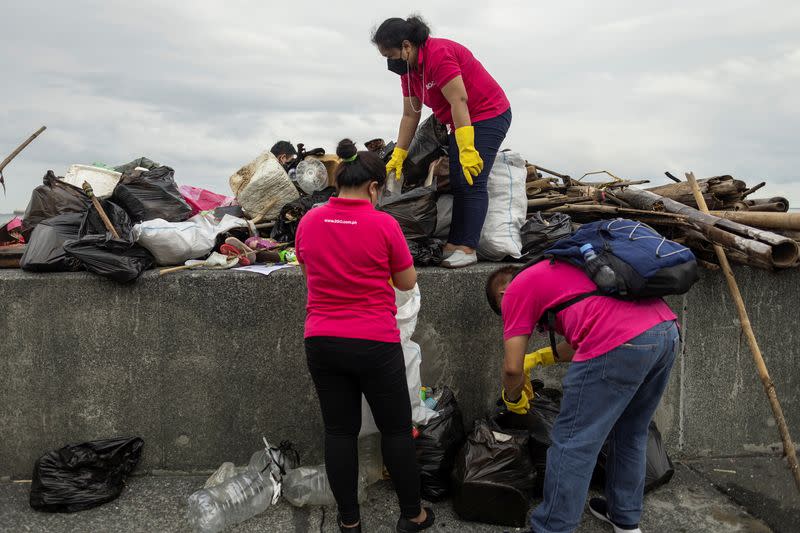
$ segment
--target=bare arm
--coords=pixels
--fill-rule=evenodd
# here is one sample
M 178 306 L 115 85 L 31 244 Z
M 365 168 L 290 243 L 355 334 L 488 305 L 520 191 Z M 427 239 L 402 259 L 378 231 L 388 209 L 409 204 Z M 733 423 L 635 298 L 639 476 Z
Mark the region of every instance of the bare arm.
M 525 380 L 524 367 L 525 352 L 529 341 L 529 336 L 521 335 L 509 339 L 504 342 L 505 355 L 504 358 L 502 382 L 504 387 L 507 399 L 516 399 L 520 397 Z
M 453 122 L 456 129 L 465 126 L 471 126 L 471 119 L 467 103 L 468 99 L 466 90 L 461 75 L 454 78 L 442 87 L 441 92 L 450 104 Z
M 408 269 L 392 274 L 392 283 L 398 290 L 405 291 L 413 289 L 417 280 L 417 274 L 415 268 L 411 265 Z
M 412 96 L 403 98 L 403 115 L 401 121 L 396 145 L 400 148 L 407 150 L 419 124 L 421 113 L 421 103 L 418 98 Z M 414 111 L 416 108 L 419 112 Z

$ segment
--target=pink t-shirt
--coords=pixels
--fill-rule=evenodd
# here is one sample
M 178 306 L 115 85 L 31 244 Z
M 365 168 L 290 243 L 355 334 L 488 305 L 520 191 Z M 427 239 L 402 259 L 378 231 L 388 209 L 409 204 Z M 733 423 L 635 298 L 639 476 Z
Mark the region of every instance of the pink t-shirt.
M 406 270 L 414 264 L 399 224 L 389 214 L 378 211 L 366 200 L 331 198 L 328 204 L 311 209 L 301 220 L 296 235 L 296 252 L 298 261 L 305 265 L 307 276 L 307 315 L 305 325 L 305 337 L 330 336 L 389 342 L 400 342 L 396 319 L 395 292 L 389 284 L 391 274 Z
M 418 69 L 401 76 L 402 96 L 415 96 L 432 109 L 437 119 L 441 122 L 453 127 L 450 105 L 442 93 L 440 89 L 457 76 L 461 75 L 469 98 L 467 103 L 472 123 L 497 117 L 509 109 L 510 104 L 503 90 L 500 86 L 468 49 L 460 44 L 450 40 L 430 37 L 418 50 Z
M 576 350 L 573 361 L 583 361 L 605 354 L 662 322 L 676 319 L 675 314 L 661 298 L 633 301 L 625 301 L 611 297 L 595 296 L 576 303 L 557 314 L 555 328 Z M 504 336 L 506 340 L 520 335 L 530 336 L 547 309 L 587 292 L 595 291 L 597 287 L 581 269 L 563 262 L 544 260 L 524 270 L 509 284 L 503 297 L 501 307 L 504 325 Z

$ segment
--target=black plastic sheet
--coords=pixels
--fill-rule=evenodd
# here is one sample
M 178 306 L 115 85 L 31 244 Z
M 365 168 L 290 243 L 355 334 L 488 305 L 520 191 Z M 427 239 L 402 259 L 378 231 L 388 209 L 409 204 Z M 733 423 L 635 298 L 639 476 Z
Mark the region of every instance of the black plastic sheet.
M 192 209 L 182 197 L 174 180 L 174 171 L 171 167 L 162 166 L 155 169 L 141 173 L 137 171 L 133 171 L 123 174 L 112 195 L 113 201 L 123 207 L 134 223 L 158 218 L 171 222 L 178 222 L 188 219 L 192 213 Z
M 420 470 L 422 498 L 433 502 L 442 500 L 449 495 L 451 486 L 451 475 L 456 455 L 465 437 L 462 415 L 453 393 L 448 387 L 443 387 L 443 391 L 437 405 L 438 416 L 426 425 L 419 428 L 419 435 L 415 440 L 417 462 Z
M 571 220 L 568 215 L 561 213 L 556 213 L 547 215 L 537 212 L 529 218 L 520 230 L 522 246 L 521 252 L 525 260 L 542 252 L 554 242 L 571 234 Z
M 447 128 L 432 115 L 420 124 L 409 146 L 408 155 L 403 166 L 403 179 L 408 184 L 417 184 L 422 182 L 427 178 L 430 164 L 443 155 L 447 155 L 449 143 Z
M 74 258 L 67 255 L 63 247 L 67 241 L 77 239 L 84 217 L 83 213 L 65 213 L 40 222 L 34 229 L 20 262 L 20 268 L 27 271 L 40 272 L 57 272 L 76 271 L 81 269 L 81 263 Z
M 127 240 L 111 238 L 107 235 L 90 235 L 75 241 L 68 241 L 64 246 L 66 253 L 70 256 L 80 261 L 88 271 L 120 283 L 130 282 L 138 278 L 144 271 L 153 267 L 155 261 L 151 253 L 146 249 Z
M 103 439 L 79 444 L 71 444 L 45 454 L 36 461 L 33 473 L 29 502 L 32 509 L 48 512 L 74 512 L 89 509 L 113 500 L 121 494 L 126 476 L 136 467 L 139 461 L 144 443 L 140 437 Z
M 399 194 L 387 194 L 381 197 L 378 208 L 387 213 L 397 220 L 407 240 L 415 240 L 429 238 L 435 233 L 437 220 L 437 205 L 435 191 L 435 187 L 418 187 Z
M 406 241 L 410 252 L 414 261 L 414 265 L 418 267 L 435 266 L 439 266 L 443 260 L 443 250 L 444 242 L 438 239 L 430 239 L 426 238 L 415 241 Z
M 81 189 L 65 182 L 55 176 L 54 172 L 50 169 L 43 178 L 43 184 L 34 189 L 23 219 L 22 233 L 26 240 L 30 237 L 35 226 L 43 221 L 64 213 L 83 213 L 92 204 L 90 200 Z
M 461 519 L 515 527 L 525 526 L 536 475 L 530 457 L 528 447 L 529 436 L 523 431 L 502 432 L 495 430 L 489 421 L 478 420 L 463 449 L 459 452 L 454 471 L 453 508 Z

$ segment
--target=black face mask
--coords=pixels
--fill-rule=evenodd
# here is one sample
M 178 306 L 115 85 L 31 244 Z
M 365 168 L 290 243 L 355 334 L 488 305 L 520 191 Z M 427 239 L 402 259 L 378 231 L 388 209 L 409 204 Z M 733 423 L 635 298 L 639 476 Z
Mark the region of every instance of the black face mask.
M 387 57 L 387 66 L 388 70 L 399 75 L 403 75 L 408 73 L 409 68 L 407 62 L 401 58 L 392 59 Z

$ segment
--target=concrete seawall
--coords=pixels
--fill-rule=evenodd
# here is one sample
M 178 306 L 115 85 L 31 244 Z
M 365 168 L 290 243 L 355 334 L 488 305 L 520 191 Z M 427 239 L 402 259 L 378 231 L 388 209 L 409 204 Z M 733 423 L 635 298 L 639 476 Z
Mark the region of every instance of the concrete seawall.
M 137 435 L 146 441 L 141 469 L 192 470 L 216 468 L 223 460 L 245 463 L 264 435 L 275 441 L 290 439 L 297 444 L 305 461 L 321 460 L 322 427 L 316 398 L 306 369 L 302 338 L 305 292 L 299 269 L 290 269 L 267 277 L 239 272 L 183 272 L 160 278 L 152 271 L 133 285 L 121 286 L 84 273 L 35 275 L 15 270 L 0 271 L 0 373 L 4 381 L 0 393 L 0 477 L 29 478 L 34 460 L 47 450 L 72 442 L 118 435 Z M 779 437 L 721 274 L 707 272 L 689 295 L 668 300 L 680 317 L 685 344 L 657 418 L 671 453 L 677 456 L 742 455 L 779 449 Z M 416 338 L 423 350 L 423 384 L 445 383 L 454 388 L 468 422 L 483 413 L 497 398 L 502 354 L 500 321 L 487 307 L 483 293 L 485 277 L 496 265 L 482 264 L 462 271 L 424 269 L 418 278 L 423 298 Z M 776 274 L 741 268 L 736 271 L 762 349 L 795 439 L 800 435 L 800 372 L 797 361 L 800 350 L 800 271 Z M 544 372 L 547 383 L 556 386 L 564 368 Z

